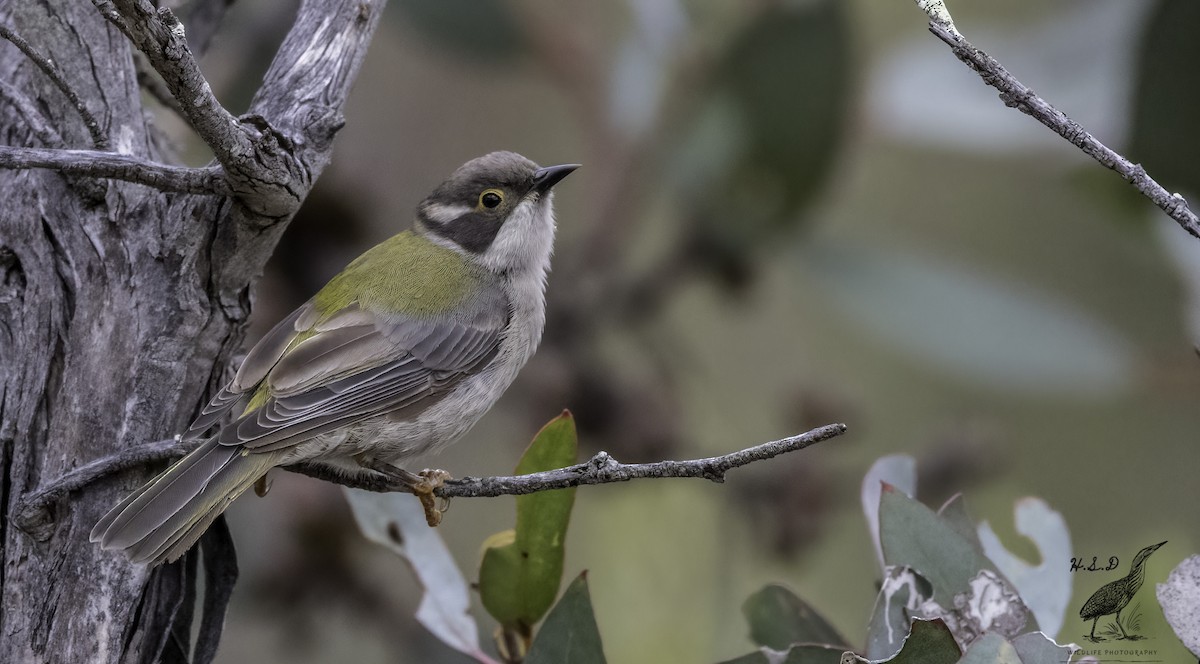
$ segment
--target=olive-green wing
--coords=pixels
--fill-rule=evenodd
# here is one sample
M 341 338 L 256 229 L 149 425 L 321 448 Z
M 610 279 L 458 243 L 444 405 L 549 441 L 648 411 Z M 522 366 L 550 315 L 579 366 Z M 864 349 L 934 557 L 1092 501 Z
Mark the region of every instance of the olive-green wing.
M 489 304 L 439 320 L 427 320 L 398 316 L 381 316 L 352 306 L 327 321 L 308 330 L 304 339 L 287 347 L 262 380 L 258 389 L 267 388 L 245 402 L 256 406 L 219 430 L 217 440 L 224 445 L 239 445 L 256 452 L 276 451 L 369 416 L 390 412 L 399 417 L 412 416 L 439 400 L 459 381 L 482 368 L 497 355 L 508 318 L 508 301 L 497 292 L 495 297 L 479 299 Z

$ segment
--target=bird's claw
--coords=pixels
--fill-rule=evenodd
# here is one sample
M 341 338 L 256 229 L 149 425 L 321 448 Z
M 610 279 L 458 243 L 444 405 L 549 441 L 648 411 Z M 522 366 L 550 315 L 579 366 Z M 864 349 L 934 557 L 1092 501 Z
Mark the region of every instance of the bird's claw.
M 431 527 L 436 527 L 440 524 L 443 513 L 449 508 L 449 499 L 435 496 L 434 491 L 443 486 L 452 476 L 446 471 L 438 469 L 424 469 L 417 476 L 421 479 L 412 485 L 413 494 L 420 500 L 425 512 L 427 524 Z

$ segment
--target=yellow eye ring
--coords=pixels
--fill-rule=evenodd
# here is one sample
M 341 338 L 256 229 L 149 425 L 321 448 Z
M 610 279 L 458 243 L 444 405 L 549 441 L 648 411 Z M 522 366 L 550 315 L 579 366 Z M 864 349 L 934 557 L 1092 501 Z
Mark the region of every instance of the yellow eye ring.
M 504 194 L 500 189 L 488 189 L 481 193 L 478 202 L 478 206 L 489 209 L 493 209 L 501 205 L 504 199 Z

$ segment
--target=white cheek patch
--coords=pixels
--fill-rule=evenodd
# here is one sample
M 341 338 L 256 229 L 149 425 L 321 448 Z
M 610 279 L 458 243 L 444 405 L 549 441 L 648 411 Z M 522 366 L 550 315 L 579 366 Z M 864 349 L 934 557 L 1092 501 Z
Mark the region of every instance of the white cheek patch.
M 542 271 L 547 269 L 552 248 L 555 230 L 549 197 L 541 200 L 524 200 L 511 213 L 491 245 L 480 257 L 482 263 L 495 271 L 523 270 Z
M 425 215 L 430 219 L 440 224 L 447 224 L 474 210 L 472 207 L 460 204 L 445 204 L 433 202 L 435 203 L 427 203 L 423 208 Z

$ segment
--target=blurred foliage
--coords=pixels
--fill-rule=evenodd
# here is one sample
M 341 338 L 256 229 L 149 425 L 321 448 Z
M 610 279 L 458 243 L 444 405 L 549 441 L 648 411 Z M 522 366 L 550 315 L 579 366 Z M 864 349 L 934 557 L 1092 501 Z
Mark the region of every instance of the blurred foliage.
M 547 617 L 546 621 L 532 645 L 525 663 L 530 664 L 602 664 L 606 661 L 588 590 L 586 573 L 582 573 L 569 585 L 562 598 Z
M 694 144 L 685 146 L 680 166 L 686 180 L 680 203 L 693 223 L 690 247 L 702 265 L 717 274 L 727 286 L 743 286 L 755 267 L 754 251 L 804 221 L 804 211 L 829 177 L 851 110 L 852 75 L 848 18 L 844 1 L 820 0 L 806 3 L 784 2 L 769 4 L 734 36 L 718 60 L 710 85 L 712 91 L 689 139 Z M 790 63 L 784 72 L 778 64 Z
M 1200 172 L 1195 163 L 1194 155 L 1200 152 L 1200 125 L 1196 120 L 1196 112 L 1200 105 L 1200 88 L 1196 65 L 1200 60 L 1200 41 L 1195 39 L 1194 28 L 1200 24 L 1200 4 L 1192 0 L 1161 0 L 1143 29 L 1137 56 L 1136 86 L 1133 96 L 1132 129 L 1128 157 L 1145 165 L 1159 182 L 1170 191 L 1180 191 L 1194 201 L 1200 194 Z
M 467 57 L 477 62 L 494 64 L 508 60 L 524 52 L 527 48 L 526 39 L 520 22 L 514 14 L 512 3 L 504 0 L 394 0 L 392 15 L 409 24 L 423 37 L 450 53 Z

